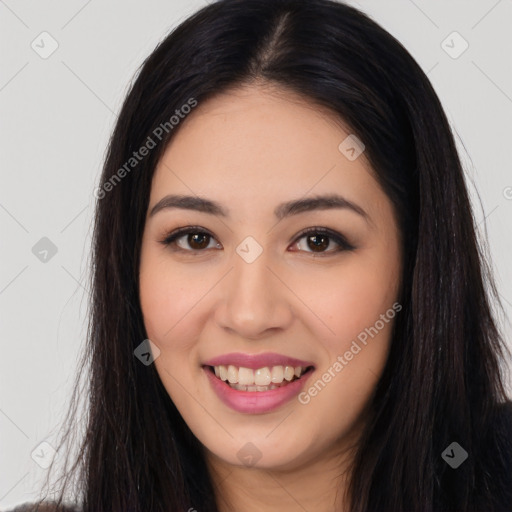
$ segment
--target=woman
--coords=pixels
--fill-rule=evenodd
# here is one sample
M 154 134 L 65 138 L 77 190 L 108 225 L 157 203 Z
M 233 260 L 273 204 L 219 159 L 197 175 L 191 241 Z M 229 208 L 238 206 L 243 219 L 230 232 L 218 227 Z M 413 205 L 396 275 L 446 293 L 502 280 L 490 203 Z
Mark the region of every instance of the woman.
M 94 239 L 93 299 L 87 360 L 90 364 L 89 411 L 83 445 L 64 482 L 59 507 L 73 475 L 76 507 L 84 512 L 308 510 L 323 511 L 512 511 L 511 470 L 511 412 L 499 364 L 511 361 L 491 313 L 490 300 L 499 303 L 488 269 L 480 256 L 464 176 L 447 119 L 426 76 L 398 41 L 357 10 L 328 0 L 223 0 L 202 9 L 172 32 L 145 62 L 125 101 L 114 131 L 99 188 Z

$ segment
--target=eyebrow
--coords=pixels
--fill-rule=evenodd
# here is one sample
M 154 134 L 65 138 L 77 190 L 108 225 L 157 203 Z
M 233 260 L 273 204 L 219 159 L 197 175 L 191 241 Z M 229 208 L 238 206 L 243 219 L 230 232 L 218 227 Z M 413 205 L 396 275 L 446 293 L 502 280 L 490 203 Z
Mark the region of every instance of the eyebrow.
M 329 194 L 292 200 L 281 204 L 276 207 L 274 211 L 275 217 L 280 220 L 286 217 L 315 210 L 338 209 L 347 209 L 352 211 L 363 217 L 368 223 L 369 217 L 363 208 L 351 201 L 337 194 Z M 214 215 L 225 217 L 229 217 L 229 212 L 217 202 L 204 198 L 196 196 L 178 195 L 167 195 L 155 204 L 151 209 L 149 215 L 150 217 L 162 210 L 176 208 L 192 210 Z

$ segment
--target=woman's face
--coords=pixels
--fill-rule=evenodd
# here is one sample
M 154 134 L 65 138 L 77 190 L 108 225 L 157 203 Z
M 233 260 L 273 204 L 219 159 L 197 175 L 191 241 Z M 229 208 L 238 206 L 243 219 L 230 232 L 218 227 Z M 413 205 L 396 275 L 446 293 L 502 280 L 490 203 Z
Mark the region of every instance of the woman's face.
M 402 306 L 397 304 L 401 271 L 401 254 L 398 228 L 391 203 L 370 172 L 365 157 L 331 116 L 293 95 L 254 86 L 225 93 L 197 106 L 183 123 L 160 160 L 153 179 L 143 240 L 140 271 L 140 299 L 148 337 L 160 351 L 154 363 L 166 390 L 191 430 L 206 448 L 209 456 L 228 464 L 273 468 L 290 468 L 344 451 L 360 430 L 362 415 L 386 363 L 394 317 Z

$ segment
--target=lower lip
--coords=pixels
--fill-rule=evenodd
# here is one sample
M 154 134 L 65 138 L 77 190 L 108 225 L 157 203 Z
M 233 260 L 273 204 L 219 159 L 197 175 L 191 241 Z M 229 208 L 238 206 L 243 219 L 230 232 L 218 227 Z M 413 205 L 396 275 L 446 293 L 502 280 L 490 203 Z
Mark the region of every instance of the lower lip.
M 275 410 L 299 394 L 313 371 L 308 370 L 301 378 L 281 387 L 266 391 L 256 391 L 252 392 L 235 390 L 223 381 L 216 377 L 209 368 L 203 367 L 203 368 L 214 390 L 222 402 L 231 408 L 239 412 L 252 414 L 265 413 Z

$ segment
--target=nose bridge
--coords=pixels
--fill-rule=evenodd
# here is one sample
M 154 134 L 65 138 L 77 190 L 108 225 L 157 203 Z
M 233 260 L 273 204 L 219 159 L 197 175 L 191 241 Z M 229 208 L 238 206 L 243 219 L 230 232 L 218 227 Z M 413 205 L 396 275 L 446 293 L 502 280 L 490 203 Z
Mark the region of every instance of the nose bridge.
M 268 268 L 271 263 L 267 254 L 262 254 L 253 261 L 247 260 L 237 254 L 234 258 L 234 266 L 232 280 L 232 298 L 238 295 L 238 299 L 246 299 L 259 300 L 268 294 L 270 283 L 268 282 L 271 274 Z
M 255 248 L 249 240 L 246 246 L 243 242 L 237 249 L 237 253 L 233 255 L 233 268 L 222 289 L 222 300 L 217 315 L 217 321 L 223 328 L 227 328 L 246 338 L 255 338 L 260 336 L 269 329 L 284 328 L 291 319 L 291 311 L 286 299 L 285 288 L 268 268 L 272 265 L 269 251 L 261 250 L 255 258 Z

